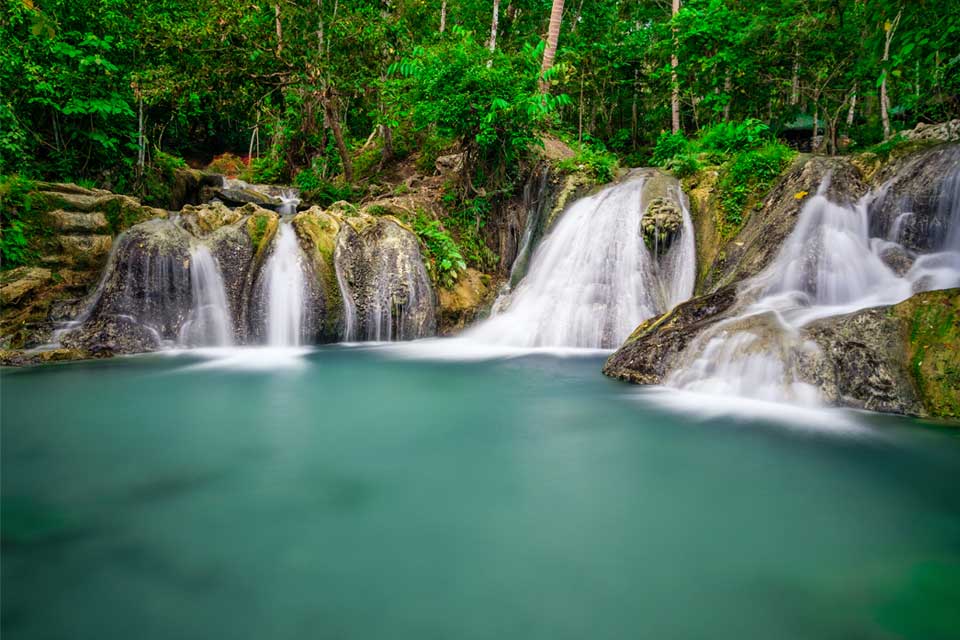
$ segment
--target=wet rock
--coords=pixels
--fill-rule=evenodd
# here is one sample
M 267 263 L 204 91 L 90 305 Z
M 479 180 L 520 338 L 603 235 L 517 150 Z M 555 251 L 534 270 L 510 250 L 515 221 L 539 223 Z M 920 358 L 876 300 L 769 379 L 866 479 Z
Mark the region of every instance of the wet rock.
M 880 258 L 897 276 L 902 277 L 909 271 L 915 259 L 905 250 L 899 245 L 892 244 L 880 251 Z
M 797 159 L 763 201 L 760 209 L 750 214 L 740 231 L 730 241 L 715 237 L 710 254 L 698 247 L 698 254 L 703 264 L 710 264 L 698 279 L 698 291 L 713 291 L 723 286 L 743 280 L 759 273 L 773 260 L 787 236 L 791 233 L 805 201 L 810 194 L 815 194 L 825 180 L 829 178 L 826 196 L 837 203 L 854 203 L 866 193 L 868 188 L 861 178 L 860 173 L 848 158 L 835 157 L 805 156 Z M 705 225 L 714 227 L 719 213 L 714 202 L 708 199 L 709 207 L 694 206 L 695 224 L 699 234 Z
M 197 237 L 203 237 L 224 226 L 235 223 L 247 215 L 254 215 L 260 212 L 270 213 L 254 205 L 248 205 L 239 209 L 230 209 L 222 203 L 216 202 L 197 206 L 188 205 L 183 208 L 180 214 L 180 223 L 192 234 Z
M 673 241 L 681 232 L 683 223 L 682 212 L 679 205 L 672 200 L 664 197 L 656 197 L 648 205 L 641 220 L 641 232 L 644 242 L 648 249 L 658 255 L 662 254 L 672 245 Z
M 876 182 L 885 186 L 880 197 L 869 204 L 870 236 L 887 238 L 901 244 L 911 251 L 924 252 L 939 250 L 946 239 L 953 207 L 960 206 L 951 199 L 960 198 L 958 175 L 960 171 L 960 145 L 942 145 L 905 156 L 887 164 L 877 175 Z
M 666 313 L 647 320 L 637 327 L 627 340 L 606 362 L 602 370 L 605 375 L 638 384 L 660 384 L 677 362 L 681 353 L 706 328 L 731 314 L 737 299 L 736 286 L 728 285 L 710 294 L 691 299 L 678 305 Z
M 334 342 L 342 337 L 344 329 L 344 305 L 337 278 L 334 256 L 336 249 L 337 238 L 342 225 L 340 218 L 315 207 L 307 211 L 299 213 L 292 222 L 298 235 L 301 246 L 309 263 L 310 279 L 307 302 L 313 319 L 314 330 L 311 338 L 317 342 Z
M 805 379 L 819 387 L 826 398 L 833 403 L 871 410 L 934 417 L 960 418 L 960 322 L 960 288 L 920 293 L 897 305 L 878 307 L 816 321 L 805 327 L 801 333 L 820 346 L 820 353 L 810 357 L 802 369 Z
M 436 316 L 434 294 L 421 253 L 418 238 L 395 218 L 362 215 L 345 219 L 337 238 L 335 253 L 335 264 L 346 294 L 345 308 L 348 339 L 379 340 L 408 340 L 436 335 Z
M 60 263 L 81 267 L 98 267 L 104 264 L 110 252 L 113 240 L 111 235 L 61 235 L 56 238 L 62 255 L 66 257 L 66 261 L 61 259 Z
M 53 228 L 59 231 L 69 233 L 85 233 L 96 234 L 110 231 L 109 223 L 103 212 L 91 212 L 87 213 L 56 210 L 47 213 L 47 222 Z
M 450 335 L 459 332 L 476 320 L 482 308 L 488 303 L 493 292 L 490 286 L 490 277 L 474 269 L 469 268 L 460 274 L 453 288 L 438 288 L 438 332 L 442 335 Z
M 7 306 L 17 305 L 26 297 L 34 293 L 51 282 L 52 278 L 52 273 L 49 269 L 33 267 L 20 267 L 0 273 L 0 304 Z

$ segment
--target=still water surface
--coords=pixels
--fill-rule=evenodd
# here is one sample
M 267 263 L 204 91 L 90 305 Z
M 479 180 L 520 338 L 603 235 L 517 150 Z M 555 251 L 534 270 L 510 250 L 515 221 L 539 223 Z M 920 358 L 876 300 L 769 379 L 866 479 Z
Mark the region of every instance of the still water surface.
M 787 423 L 768 417 L 699 416 L 699 401 L 613 382 L 598 374 L 603 358 L 538 355 L 469 362 L 402 359 L 389 349 L 329 347 L 275 361 L 250 350 L 219 359 L 192 354 L 146 356 L 2 372 L 2 631 L 4 640 L 35 638 L 147 639 L 274 638 L 506 639 L 607 638 L 960 638 L 960 431 L 906 419 L 856 414 L 801 414 Z

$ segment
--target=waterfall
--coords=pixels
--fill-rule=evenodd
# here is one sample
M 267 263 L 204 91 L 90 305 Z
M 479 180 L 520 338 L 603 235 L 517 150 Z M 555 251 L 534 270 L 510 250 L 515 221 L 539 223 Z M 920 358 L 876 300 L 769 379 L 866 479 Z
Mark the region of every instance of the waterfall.
M 817 347 L 804 341 L 799 330 L 813 320 L 903 301 L 915 292 L 960 286 L 960 195 L 957 191 L 960 170 L 941 183 L 938 216 L 951 222 L 941 251 L 919 255 L 899 274 L 886 260 L 892 250 L 909 258 L 909 253 L 893 241 L 869 236 L 870 205 L 879 195 L 870 194 L 854 205 L 841 205 L 826 199 L 826 182 L 801 210 L 797 224 L 770 267 L 744 285 L 739 299 L 740 311 L 736 316 L 717 323 L 696 338 L 685 351 L 680 366 L 667 378 L 666 385 L 691 391 L 816 406 L 821 403 L 817 389 L 801 381 L 797 371 L 805 355 Z
M 233 323 L 229 309 L 224 283 L 218 266 L 210 251 L 205 245 L 197 244 L 192 248 L 190 256 L 190 271 L 192 306 L 190 315 L 180 330 L 179 343 L 184 346 L 231 346 L 233 342 Z
M 643 174 L 578 201 L 563 215 L 533 254 L 527 274 L 506 300 L 499 300 L 495 308 L 502 311 L 464 335 L 480 342 L 527 347 L 560 347 L 613 348 L 620 344 L 641 321 L 665 311 L 692 294 L 695 276 L 695 255 L 692 223 L 677 184 L 673 181 L 669 187 L 682 205 L 683 226 L 679 238 L 657 259 L 645 245 L 641 232 L 641 221 L 651 198 L 646 192 L 655 179 L 653 175 Z M 665 176 L 656 176 L 662 186 Z
M 272 252 L 264 268 L 265 276 L 263 281 L 264 293 L 266 301 L 266 336 L 268 345 L 278 347 L 300 345 L 303 339 L 305 286 L 304 258 L 294 228 L 289 220 L 284 220 L 280 224 Z

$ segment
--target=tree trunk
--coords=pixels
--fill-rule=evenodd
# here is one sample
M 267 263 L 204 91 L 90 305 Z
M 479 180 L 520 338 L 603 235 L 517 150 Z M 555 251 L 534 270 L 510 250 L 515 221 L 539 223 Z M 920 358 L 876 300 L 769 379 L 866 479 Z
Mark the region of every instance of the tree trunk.
M 677 76 L 678 58 L 676 54 L 678 43 L 676 36 L 676 31 L 674 28 L 674 52 L 671 56 L 671 69 L 672 67 L 671 80 L 672 91 L 671 100 L 672 124 L 672 132 L 675 134 L 680 132 L 679 84 Z M 680 8 L 680 0 L 672 0 L 672 16 L 676 17 Z
M 891 42 L 902 14 L 902 8 L 893 21 L 885 23 L 884 28 L 886 33 L 885 40 L 884 54 L 882 60 L 883 65 L 881 84 L 880 90 L 881 114 L 884 136 L 884 140 L 889 139 L 891 132 L 889 117 L 889 98 L 887 90 L 887 81 L 888 71 L 887 64 L 889 60 L 889 51 Z
M 329 89 L 325 89 L 321 96 L 327 122 L 328 125 L 333 134 L 343 168 L 343 173 L 346 180 L 349 184 L 353 182 L 353 171 L 352 162 L 349 151 L 345 143 L 339 119 L 339 115 L 336 108 L 334 97 Z
M 276 53 L 278 57 L 281 54 L 283 49 L 283 41 L 281 21 L 280 4 L 274 4 L 275 14 L 275 25 L 277 37 L 277 44 Z
M 799 90 L 800 86 L 799 72 L 800 68 L 799 61 L 799 54 L 797 51 L 793 67 L 793 73 L 791 85 L 790 105 L 795 107 L 799 102 L 800 94 Z
M 553 0 L 543 60 L 540 75 L 541 75 L 540 86 L 541 92 L 545 93 L 549 92 L 549 84 L 544 80 L 543 75 L 553 67 L 556 54 L 563 12 L 564 0 Z
M 447 2 L 444 0 L 441 6 L 440 20 L 439 33 L 444 33 L 446 24 Z
M 723 118 L 725 122 L 729 121 L 730 113 L 730 108 L 732 100 L 732 95 L 730 95 L 732 90 L 732 80 L 730 72 L 728 71 L 725 77 L 724 84 L 724 91 L 727 97 L 727 99 L 723 111 Z
M 849 128 L 853 125 L 855 116 L 855 110 L 857 99 L 858 83 L 854 82 L 851 94 L 850 105 L 847 116 L 846 123 Z
M 491 52 L 495 52 L 498 27 L 500 0 L 494 0 L 493 5 L 493 10 L 491 26 L 491 32 L 489 42 L 489 49 Z

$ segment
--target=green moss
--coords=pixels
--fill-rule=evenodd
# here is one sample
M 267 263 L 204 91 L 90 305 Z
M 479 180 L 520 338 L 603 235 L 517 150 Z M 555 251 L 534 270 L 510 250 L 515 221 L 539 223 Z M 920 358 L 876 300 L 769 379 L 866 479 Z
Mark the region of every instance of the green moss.
M 906 349 L 909 358 L 910 370 L 928 412 L 931 416 L 960 418 L 960 359 L 956 358 L 960 350 L 960 289 L 922 293 L 897 306 L 897 314 L 907 322 Z
M 278 226 L 277 217 L 271 214 L 263 212 L 252 215 L 247 219 L 247 232 L 250 238 L 254 248 L 255 254 L 258 258 L 263 254 Z
M 306 239 L 309 246 L 314 249 L 310 258 L 319 284 L 324 293 L 327 304 L 324 325 L 324 334 L 332 338 L 339 335 L 339 324 L 342 316 L 343 302 L 336 274 L 334 259 L 337 235 L 340 229 L 340 221 L 331 214 L 314 210 L 299 214 L 292 222 L 299 236 Z

